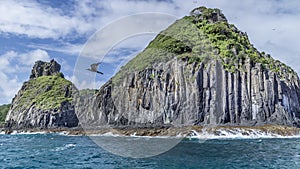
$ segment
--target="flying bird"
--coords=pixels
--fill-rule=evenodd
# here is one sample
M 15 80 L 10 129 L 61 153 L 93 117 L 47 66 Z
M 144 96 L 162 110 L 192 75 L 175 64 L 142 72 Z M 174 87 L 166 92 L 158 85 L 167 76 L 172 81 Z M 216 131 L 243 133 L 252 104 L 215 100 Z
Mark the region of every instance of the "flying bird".
M 89 71 L 101 74 L 104 74 L 102 72 L 98 71 L 98 67 L 101 62 L 96 63 L 92 64 L 89 66 L 92 67 L 85 70 L 89 70 Z

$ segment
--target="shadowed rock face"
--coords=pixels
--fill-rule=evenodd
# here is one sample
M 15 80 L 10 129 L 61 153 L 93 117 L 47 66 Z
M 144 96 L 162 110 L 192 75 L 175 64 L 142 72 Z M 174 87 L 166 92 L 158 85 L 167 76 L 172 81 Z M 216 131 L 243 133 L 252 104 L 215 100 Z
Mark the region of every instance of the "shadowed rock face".
M 78 121 L 72 101 L 73 93 L 78 91 L 71 83 L 64 79 L 62 73 L 59 72 L 61 67 L 56 61 L 52 60 L 51 62 L 47 62 L 37 61 L 34 66 L 30 78 L 30 80 L 24 83 L 20 91 L 17 93 L 12 102 L 12 105 L 6 117 L 6 122 L 5 127 L 15 129 L 38 128 L 45 129 L 51 128 L 62 127 L 74 127 L 78 125 Z
M 150 43 L 149 47 L 159 47 L 160 42 L 168 51 L 171 47 L 180 48 L 182 44 L 170 38 L 164 41 L 164 39 L 169 37 L 168 31 L 173 33 L 179 30 L 176 37 L 194 37 L 199 35 L 199 40 L 206 40 L 205 43 L 194 42 L 184 38 L 181 42 L 191 43 L 188 50 L 175 51 L 172 57 L 151 63 L 145 68 L 141 69 L 134 67 L 138 60 L 152 60 L 145 56 L 156 57 L 157 53 L 149 54 L 148 48 L 135 58 L 135 62 L 131 61 L 110 81 L 103 85 L 97 94 L 82 99 L 76 106 L 78 116 L 83 125 L 101 125 L 131 126 L 191 125 L 243 125 L 247 126 L 269 124 L 276 124 L 300 127 L 300 100 L 299 79 L 296 73 L 287 66 L 271 57 L 259 52 L 250 44 L 247 35 L 228 23 L 224 15 L 219 10 L 200 7 L 192 11 L 190 16 L 176 22 Z M 192 32 L 186 32 L 189 27 L 197 27 L 198 33 Z M 213 52 L 207 52 L 200 50 L 214 47 Z M 167 44 L 175 41 L 169 47 Z M 221 39 L 219 43 L 214 40 Z M 213 24 L 217 24 L 214 28 Z

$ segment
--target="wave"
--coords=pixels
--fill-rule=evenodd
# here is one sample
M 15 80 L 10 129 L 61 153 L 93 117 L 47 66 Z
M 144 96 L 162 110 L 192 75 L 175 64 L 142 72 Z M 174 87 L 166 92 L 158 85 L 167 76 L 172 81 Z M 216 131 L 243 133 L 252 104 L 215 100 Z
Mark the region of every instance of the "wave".
M 287 135 L 287 136 L 274 133 L 268 131 L 264 131 L 255 129 L 246 129 L 240 128 L 226 129 L 224 128 L 212 130 L 207 129 L 203 128 L 200 132 L 193 130 L 192 130 L 187 138 L 192 139 L 206 140 L 211 139 L 251 139 L 270 138 L 300 138 L 300 134 L 292 135 Z
M 32 132 L 24 131 L 20 132 L 15 130 L 13 131 L 11 131 L 13 132 L 9 134 L 14 135 L 33 135 L 42 134 L 46 134 L 50 132 L 41 131 L 37 132 Z
M 62 151 L 66 150 L 70 148 L 72 148 L 76 146 L 76 144 L 67 144 L 65 145 L 60 147 L 56 147 L 53 151 Z
M 50 134 L 68 136 L 89 136 L 94 137 L 92 136 L 115 137 L 123 137 L 154 138 L 174 138 L 178 139 L 183 138 L 204 140 L 211 139 L 247 139 L 270 138 L 300 138 L 300 129 L 283 126 L 272 126 L 250 127 L 229 127 L 231 126 L 207 127 L 196 126 L 192 127 L 182 128 L 177 129 L 172 127 L 171 132 L 172 136 L 168 135 L 163 135 L 164 132 L 154 136 L 145 135 L 141 136 L 135 132 L 128 135 L 120 134 L 123 132 L 113 131 L 109 131 L 103 134 L 89 134 L 85 133 L 77 134 L 72 135 L 72 132 L 68 131 L 55 132 L 43 131 L 31 132 L 33 131 L 14 131 L 10 134 L 15 135 L 27 135 L 46 134 Z M 0 134 L 6 134 L 2 130 Z M 177 133 L 174 135 L 175 131 Z
M 77 135 L 72 135 L 67 131 L 63 131 L 59 132 L 55 132 L 55 134 L 65 136 L 75 136 Z
M 87 136 L 100 136 L 113 137 L 121 137 L 122 135 L 111 133 L 113 132 L 106 132 L 108 133 L 100 134 L 91 134 Z
M 116 133 L 110 132 L 106 132 L 108 133 L 100 134 L 91 134 L 86 136 L 90 136 L 93 137 L 97 136 L 100 137 L 98 136 L 103 137 L 124 137 L 139 138 L 172 138 L 172 136 L 140 136 L 135 134 L 137 133 L 134 133 L 130 135 L 114 134 Z M 184 138 L 180 135 L 177 136 L 173 138 L 176 138 L 180 137 Z

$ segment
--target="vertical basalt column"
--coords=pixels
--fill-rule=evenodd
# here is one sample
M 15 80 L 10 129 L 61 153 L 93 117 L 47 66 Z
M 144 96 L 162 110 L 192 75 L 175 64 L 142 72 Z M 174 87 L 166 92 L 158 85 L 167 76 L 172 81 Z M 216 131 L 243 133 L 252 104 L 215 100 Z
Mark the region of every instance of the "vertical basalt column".
M 209 85 L 210 95 L 211 95 L 209 104 L 210 110 L 209 112 L 210 122 L 209 124 L 218 124 L 218 118 L 216 108 L 216 96 L 217 92 L 216 87 L 216 77 L 217 79 L 216 73 L 216 69 L 215 62 L 212 62 L 210 65 L 209 71 L 210 77 L 210 87 Z
M 234 116 L 235 110 L 234 90 L 234 75 L 235 74 L 231 73 L 229 75 L 229 82 L 228 86 L 229 94 L 228 92 L 229 102 L 229 112 L 230 122 L 234 122 L 235 120 Z
M 204 81 L 202 80 L 204 80 L 203 69 L 204 65 L 202 64 L 201 63 L 200 67 L 199 71 L 198 71 L 196 79 L 198 92 L 199 99 L 199 103 L 197 104 L 199 104 L 198 113 L 197 123 L 202 123 L 204 120 L 205 115 L 204 106 L 205 108 L 204 101 L 204 84 L 203 86 Z
M 250 120 L 251 115 L 249 93 L 250 93 L 249 90 L 249 83 L 251 83 L 247 81 L 249 80 L 248 75 L 250 73 L 244 72 L 243 71 L 242 80 L 242 108 L 241 119 L 241 123 L 245 123 L 249 120 Z
M 252 74 L 251 78 L 252 82 L 251 89 L 251 96 L 250 94 L 251 100 L 251 107 L 252 109 L 251 108 L 252 115 L 251 120 L 257 120 L 258 111 L 259 105 L 258 107 L 259 102 L 258 104 L 259 87 L 258 72 L 257 67 L 255 67 L 252 69 L 251 76 Z
M 221 122 L 222 122 L 223 110 L 223 101 L 222 97 L 223 93 L 223 89 L 224 83 L 223 78 L 222 65 L 218 62 L 220 61 L 216 61 L 215 68 L 215 79 L 214 83 L 215 87 L 215 106 L 215 113 L 214 113 L 216 117 L 215 120 L 216 120 L 215 123 L 218 124 Z
M 257 99 L 258 97 L 258 119 L 260 122 L 264 122 L 266 119 L 266 112 L 264 110 L 264 103 L 265 105 L 264 98 L 265 98 L 264 91 L 265 90 L 264 85 L 264 75 L 262 67 L 262 65 L 259 65 L 258 77 L 259 83 L 259 91 Z
M 274 101 L 273 105 L 275 106 L 277 103 L 278 105 L 279 99 L 278 93 L 279 95 L 278 88 L 279 86 L 276 75 L 277 74 L 273 73 L 273 86 L 274 90 L 273 88 L 274 92 Z
M 221 95 L 222 101 L 222 106 L 223 110 L 222 111 L 223 113 L 222 122 L 225 123 L 229 122 L 230 119 L 229 114 L 229 108 L 228 91 L 228 73 L 227 71 L 223 69 L 222 72 L 223 70 L 222 77 L 223 81 L 222 90 L 222 97 Z
M 251 62 L 250 60 L 247 62 L 250 62 L 246 64 L 247 74 L 247 90 L 248 104 L 247 102 L 248 106 L 248 119 L 246 120 L 251 120 L 252 118 L 252 96 L 251 98 L 252 94 L 252 86 L 251 88 L 252 84 L 252 74 L 251 70 L 252 70 Z
M 235 94 L 235 119 L 234 123 L 241 123 L 240 116 L 241 116 L 242 106 L 242 95 L 241 80 L 240 71 L 238 71 L 236 75 L 234 86 Z
M 210 91 L 211 92 L 209 88 L 210 84 L 210 76 L 208 72 L 209 72 L 208 70 L 210 69 L 206 68 L 205 67 L 203 74 L 203 100 L 204 106 L 205 120 L 205 124 L 210 124 L 210 103 L 211 95 Z M 207 64 L 206 66 L 208 66 Z

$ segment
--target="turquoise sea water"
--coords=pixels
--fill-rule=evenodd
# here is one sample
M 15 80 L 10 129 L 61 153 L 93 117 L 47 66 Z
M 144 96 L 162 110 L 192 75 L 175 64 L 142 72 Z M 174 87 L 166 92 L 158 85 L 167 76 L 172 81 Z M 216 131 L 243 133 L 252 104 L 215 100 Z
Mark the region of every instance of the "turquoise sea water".
M 105 169 L 116 168 L 120 169 L 125 168 L 146 168 L 155 168 L 159 169 L 166 168 L 231 168 L 290 168 L 300 168 L 300 139 L 296 138 L 280 139 L 238 139 L 208 140 L 204 142 L 194 139 L 191 140 L 187 139 L 182 140 L 176 147 L 165 153 L 151 158 L 139 159 L 126 158 L 114 155 L 98 147 L 89 137 L 81 136 L 68 136 L 57 134 L 20 134 L 16 135 L 0 135 L 0 168 L 101 168 Z M 119 146 L 122 147 L 122 142 Z

